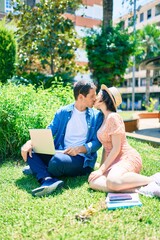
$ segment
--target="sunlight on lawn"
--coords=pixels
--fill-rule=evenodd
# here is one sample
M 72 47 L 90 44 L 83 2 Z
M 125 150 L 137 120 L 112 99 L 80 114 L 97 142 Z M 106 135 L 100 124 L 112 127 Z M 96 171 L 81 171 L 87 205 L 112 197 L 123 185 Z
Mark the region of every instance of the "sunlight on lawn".
M 133 119 L 135 114 L 137 113 L 133 111 L 123 111 L 121 112 L 117 112 L 122 116 L 123 120 L 129 119 Z

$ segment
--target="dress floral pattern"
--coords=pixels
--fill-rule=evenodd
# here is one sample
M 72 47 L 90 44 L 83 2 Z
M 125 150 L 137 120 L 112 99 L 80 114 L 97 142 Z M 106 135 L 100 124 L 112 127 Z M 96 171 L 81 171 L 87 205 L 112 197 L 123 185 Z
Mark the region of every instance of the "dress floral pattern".
M 121 149 L 118 155 L 114 161 L 111 165 L 108 170 L 110 170 L 114 165 L 119 166 L 118 165 L 127 169 L 127 171 L 130 171 L 139 173 L 141 169 L 142 165 L 142 161 L 141 157 L 137 151 L 129 145 L 126 138 L 125 127 L 122 117 L 117 113 L 112 112 L 114 113 L 110 113 L 106 119 L 104 119 L 104 121 L 97 133 L 97 136 L 99 140 L 102 144 L 104 148 L 106 153 L 106 158 L 110 152 L 111 151 L 113 146 L 112 143 L 112 135 L 120 135 L 121 139 Z

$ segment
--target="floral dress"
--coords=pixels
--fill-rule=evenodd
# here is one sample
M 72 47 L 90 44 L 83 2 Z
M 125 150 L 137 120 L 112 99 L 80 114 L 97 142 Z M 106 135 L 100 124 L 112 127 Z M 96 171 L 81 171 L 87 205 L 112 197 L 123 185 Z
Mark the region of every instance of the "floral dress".
M 117 166 L 124 167 L 127 171 L 139 173 L 142 167 L 142 161 L 141 157 L 137 151 L 129 145 L 126 138 L 125 127 L 122 117 L 117 113 L 111 112 L 108 116 L 104 121 L 97 133 L 97 136 L 99 140 L 102 144 L 105 150 L 105 157 L 106 159 L 108 155 L 112 149 L 113 145 L 112 144 L 112 135 L 120 135 L 121 139 L 121 147 L 120 151 L 118 155 L 114 161 L 107 170 L 109 170 L 114 167 L 112 166 Z

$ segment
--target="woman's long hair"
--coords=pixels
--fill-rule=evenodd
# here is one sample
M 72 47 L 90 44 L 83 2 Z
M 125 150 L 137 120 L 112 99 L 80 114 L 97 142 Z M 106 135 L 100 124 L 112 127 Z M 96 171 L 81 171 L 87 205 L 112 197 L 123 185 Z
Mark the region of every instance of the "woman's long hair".
M 116 112 L 116 109 L 110 96 L 107 91 L 103 90 L 101 90 L 102 92 L 102 102 L 104 102 L 106 106 L 106 109 L 113 112 Z M 114 97 L 113 98 L 114 100 Z

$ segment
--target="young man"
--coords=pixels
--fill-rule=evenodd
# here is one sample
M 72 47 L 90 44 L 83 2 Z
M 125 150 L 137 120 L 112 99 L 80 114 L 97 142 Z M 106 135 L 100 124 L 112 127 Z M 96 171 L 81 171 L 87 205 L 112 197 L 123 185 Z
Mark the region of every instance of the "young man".
M 94 167 L 96 161 L 97 155 L 97 151 L 101 146 L 101 144 L 97 138 L 97 131 L 101 125 L 102 121 L 102 114 L 96 110 L 92 109 L 96 98 L 96 87 L 92 82 L 88 81 L 78 81 L 74 87 L 74 93 L 75 103 L 65 106 L 59 109 L 56 113 L 53 120 L 48 127 L 52 132 L 54 139 L 55 148 L 59 150 L 64 150 L 63 153 L 57 153 L 53 155 L 38 154 L 32 151 L 32 145 L 31 140 L 27 141 L 21 148 L 21 154 L 23 158 L 28 164 L 33 173 L 36 177 L 41 186 L 31 191 L 34 196 L 42 196 L 47 194 L 51 194 L 55 189 L 63 185 L 63 181 L 56 178 L 63 176 L 75 176 L 84 175 L 90 173 Z

